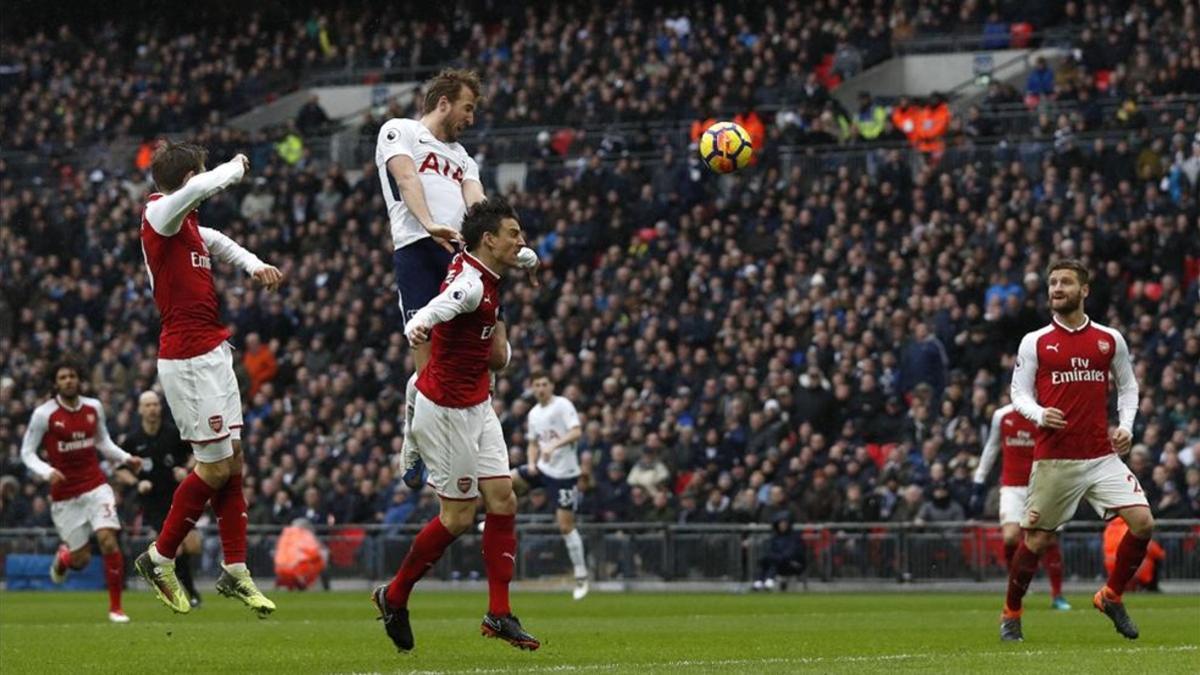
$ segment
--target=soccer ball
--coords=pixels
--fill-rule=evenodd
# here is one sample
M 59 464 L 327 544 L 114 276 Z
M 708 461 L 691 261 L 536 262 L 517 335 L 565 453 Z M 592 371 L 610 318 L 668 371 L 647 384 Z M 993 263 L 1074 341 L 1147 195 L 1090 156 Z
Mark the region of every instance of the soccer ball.
M 724 174 L 743 168 L 749 163 L 753 153 L 753 149 L 750 137 L 744 128 L 734 122 L 717 122 L 704 131 L 699 140 L 699 153 L 703 162 L 714 172 Z

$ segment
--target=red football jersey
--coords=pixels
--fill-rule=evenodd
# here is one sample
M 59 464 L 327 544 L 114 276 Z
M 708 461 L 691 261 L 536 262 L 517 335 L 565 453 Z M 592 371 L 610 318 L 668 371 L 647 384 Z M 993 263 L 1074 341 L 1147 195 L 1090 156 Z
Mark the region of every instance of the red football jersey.
M 200 233 L 198 211 L 194 208 L 184 217 L 179 231 L 171 236 L 160 235 L 148 221 L 143 210 L 140 235 L 143 253 L 156 303 L 161 315 L 159 359 L 187 359 L 207 353 L 229 338 L 230 333 L 220 319 L 219 306 L 211 269 L 211 257 Z M 149 203 L 161 198 L 161 193 L 149 196 Z
M 1033 459 L 1037 427 L 1018 412 L 1011 403 L 997 409 L 992 417 L 989 433 L 975 478 L 976 482 L 984 483 L 997 456 L 1002 456 L 1001 479 L 1001 486 L 1022 487 L 1028 485 Z
M 104 440 L 108 440 L 107 430 L 103 426 L 103 414 L 101 404 L 95 399 L 81 397 L 78 407 L 72 410 L 61 404 L 56 397 L 44 403 L 34 411 L 26 436 L 26 445 L 39 445 L 44 451 L 49 465 L 63 474 L 64 480 L 51 487 L 51 500 L 61 501 L 73 498 L 105 484 L 107 480 L 99 465 L 97 438 L 103 428 Z M 23 456 L 28 451 L 23 447 Z
M 442 284 L 442 292 L 412 318 L 409 325 L 432 325 L 430 359 L 419 375 L 416 386 L 432 402 L 445 407 L 464 408 L 473 406 L 488 400 L 490 385 L 488 361 L 500 305 L 500 277 L 469 253 L 457 254 L 449 265 L 447 275 Z
M 1012 380 L 1012 397 L 1015 407 L 1027 418 L 1040 423 L 1046 407 L 1053 407 L 1062 411 L 1067 423 L 1065 428 L 1056 430 L 1038 426 L 1034 459 L 1090 459 L 1105 456 L 1113 451 L 1108 431 L 1108 393 L 1110 376 L 1115 380 L 1118 390 L 1119 423 L 1122 428 L 1131 429 L 1138 402 L 1137 387 L 1126 343 L 1118 332 L 1085 319 L 1083 325 L 1074 330 L 1064 327 L 1055 320 L 1045 327 L 1026 335 L 1021 342 Z

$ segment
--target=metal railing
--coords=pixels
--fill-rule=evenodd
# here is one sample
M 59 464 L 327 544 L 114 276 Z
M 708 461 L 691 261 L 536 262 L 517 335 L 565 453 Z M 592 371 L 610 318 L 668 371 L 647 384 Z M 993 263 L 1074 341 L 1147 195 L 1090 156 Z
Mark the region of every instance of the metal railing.
M 824 581 L 861 580 L 925 581 L 948 580 L 978 581 L 1003 579 L 1005 572 L 1001 534 L 996 525 L 968 522 L 921 525 L 886 523 L 833 523 L 796 525 L 807 552 L 807 577 Z M 717 581 L 744 582 L 757 576 L 771 530 L 767 525 L 619 523 L 615 524 L 581 523 L 578 528 L 584 539 L 593 575 L 598 580 Z M 317 528 L 318 537 L 328 551 L 328 578 L 380 579 L 390 577 L 399 565 L 420 525 Z M 571 568 L 561 536 L 552 522 L 524 522 L 519 529 L 518 579 L 562 578 Z M 1200 581 L 1200 520 L 1159 521 L 1154 540 L 1163 547 L 1165 558 L 1159 562 L 1160 579 Z M 1070 522 L 1060 537 L 1065 571 L 1069 579 L 1088 580 L 1103 578 L 1105 573 L 1101 522 Z M 472 530 L 457 539 L 429 576 L 444 580 L 479 579 L 485 575 L 480 556 L 481 534 Z M 0 530 L 0 558 L 20 553 L 52 554 L 59 542 L 53 529 Z M 273 558 L 281 527 L 250 527 L 248 563 L 256 575 L 266 578 L 274 576 Z M 205 529 L 199 576 L 216 576 L 221 544 L 214 528 Z M 122 541 L 130 556 L 149 545 L 147 535 L 126 533 Z
M 919 35 L 907 40 L 900 40 L 893 43 L 893 51 L 895 55 L 949 53 L 971 51 L 993 51 L 1011 49 L 1033 49 L 1041 47 L 1070 46 L 1081 31 L 1065 28 L 1049 29 L 1015 37 L 1011 32 L 984 34 L 984 26 L 980 25 L 976 31 L 951 34 Z

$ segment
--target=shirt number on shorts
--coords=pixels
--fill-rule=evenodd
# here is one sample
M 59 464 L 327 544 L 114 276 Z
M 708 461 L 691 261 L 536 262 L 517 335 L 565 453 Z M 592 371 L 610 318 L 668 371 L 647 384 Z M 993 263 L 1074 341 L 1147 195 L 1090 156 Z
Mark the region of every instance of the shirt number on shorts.
M 1131 474 L 1127 475 L 1127 480 L 1133 484 L 1133 489 L 1134 493 L 1141 493 L 1143 492 L 1138 482 L 1135 477 Z

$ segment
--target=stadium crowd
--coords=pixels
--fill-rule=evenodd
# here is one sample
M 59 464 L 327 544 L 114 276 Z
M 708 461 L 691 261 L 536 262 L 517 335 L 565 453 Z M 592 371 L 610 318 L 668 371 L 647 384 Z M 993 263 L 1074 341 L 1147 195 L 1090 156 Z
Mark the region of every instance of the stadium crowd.
M 867 175 L 832 170 L 811 187 L 777 155 L 724 190 L 668 151 L 661 162 L 601 161 L 531 173 L 523 191 L 512 195 L 544 261 L 540 290 L 515 281 L 505 294 L 515 366 L 499 380 L 496 401 L 517 464 L 522 458 L 527 375 L 547 368 L 584 415 L 584 511 L 598 520 L 764 521 L 783 511 L 803 520 L 917 520 L 960 515 L 990 411 L 1001 403 L 1019 336 L 1047 320 L 1040 274 L 1053 255 L 1080 255 L 1096 270 L 1088 312 L 1128 336 L 1143 395 L 1132 462 L 1159 515 L 1196 515 L 1200 504 L 1200 300 L 1197 197 L 1200 143 L 1190 153 L 1163 158 L 1181 178 L 1172 189 L 1138 176 L 1131 148 L 1050 152 L 1042 161 L 980 164 L 949 171 L 891 150 Z M 398 390 L 411 364 L 399 333 L 378 178 L 369 170 L 356 177 L 336 166 L 290 165 L 266 148 L 250 179 L 205 205 L 201 218 L 281 267 L 292 280 L 278 296 L 253 289 L 232 269 L 216 275 L 244 375 L 252 523 L 283 523 L 300 514 L 322 523 L 406 522 L 435 507 L 432 497 L 410 495 L 392 475 L 388 456 L 400 448 Z M 89 362 L 91 389 L 105 402 L 115 438 L 134 428 L 136 395 L 154 385 L 157 321 L 136 237 L 145 177 L 132 175 L 37 188 L 4 189 L 0 205 L 5 250 L 0 332 L 6 364 L 0 385 L 2 464 L 5 525 L 48 524 L 44 487 L 25 480 L 16 449 L 31 409 L 46 395 L 51 359 L 71 353 Z M 132 523 L 137 498 L 127 492 L 124 507 Z M 233 152 L 213 137 L 214 159 Z M 526 512 L 546 507 L 535 493 Z
M 1078 53 L 1057 69 L 1038 68 L 1024 92 L 1030 101 L 1067 104 L 1090 123 L 1100 100 L 1128 101 L 1132 117 L 1148 97 L 1200 91 L 1200 46 L 1197 42 L 1196 4 L 1047 2 L 1029 6 L 930 0 L 845 3 L 789 1 L 778 6 L 735 2 L 705 4 L 677 13 L 624 0 L 611 3 L 553 3 L 540 9 L 506 5 L 491 9 L 466 2 L 453 3 L 441 14 L 406 5 L 336 10 L 266 5 L 253 15 L 216 10 L 185 33 L 152 14 L 118 23 L 107 21 L 6 35 L 0 51 L 0 131 L 5 149 L 83 161 L 98 159 L 107 144 L 220 126 L 226 119 L 290 91 L 322 73 L 419 72 L 446 64 L 480 68 L 487 86 L 478 128 L 485 130 L 508 126 L 584 127 L 619 122 L 650 124 L 776 109 L 811 142 L 874 139 L 879 135 L 857 133 L 856 119 L 875 108 L 842 111 L 829 94 L 830 87 L 891 55 L 894 45 L 923 36 L 992 35 L 986 47 L 1008 46 L 1010 29 L 1059 30 L 1058 43 L 1074 46 Z M 1021 93 L 996 84 L 986 104 L 1021 101 Z
M 602 521 L 771 522 L 781 513 L 810 522 L 961 519 L 990 412 L 1002 402 L 1018 339 L 1047 318 L 1041 274 L 1053 256 L 1079 255 L 1095 270 L 1088 313 L 1127 335 L 1143 394 L 1131 463 L 1160 517 L 1200 516 L 1200 122 L 1194 105 L 1163 112 L 1135 129 L 1119 142 L 1080 142 L 1056 133 L 1054 144 L 941 164 L 897 149 L 875 153 L 862 173 L 832 157 L 815 176 L 775 150 L 789 130 L 777 123 L 756 168 L 722 183 L 714 180 L 679 148 L 658 149 L 653 161 L 591 152 L 570 163 L 535 161 L 514 200 L 543 260 L 541 288 L 514 281 L 505 293 L 515 365 L 499 379 L 496 402 L 517 465 L 523 458 L 528 373 L 548 369 L 585 418 L 583 512 Z M 27 480 L 17 450 L 31 411 L 48 393 L 50 363 L 68 353 L 88 362 L 91 392 L 104 400 L 115 439 L 136 428 L 136 395 L 155 385 L 157 321 L 135 228 L 149 183 L 143 172 L 91 170 L 108 140 L 192 129 L 215 162 L 246 150 L 253 177 L 205 204 L 202 219 L 284 270 L 290 281 L 277 296 L 254 289 L 233 269 L 215 275 L 237 348 L 246 404 L 250 522 L 284 524 L 299 516 L 324 524 L 418 522 L 438 507 L 431 494 L 411 495 L 393 475 L 388 457 L 399 449 L 400 389 L 412 365 L 400 333 L 380 188 L 374 166 L 343 168 L 222 126 L 225 117 L 292 86 L 308 71 L 333 65 L 421 66 L 456 61 L 484 64 L 489 90 L 479 126 L 698 117 L 730 104 L 744 109 L 811 98 L 824 110 L 829 95 L 814 77 L 822 59 L 894 40 L 999 20 L 1080 27 L 1085 40 L 1117 41 L 1124 50 L 1102 49 L 1116 91 L 1192 82 L 1199 62 L 1194 2 L 1177 15 L 1139 4 L 1119 12 L 1095 3 L 1039 3 L 1040 17 L 990 16 L 979 5 L 929 1 L 899 4 L 794 3 L 759 14 L 734 3 L 698 7 L 691 16 L 644 15 L 625 2 L 585 15 L 579 5 L 477 20 L 456 4 L 453 21 L 414 24 L 398 7 L 385 8 L 379 32 L 362 16 L 340 13 L 280 23 L 274 16 L 180 38 L 149 27 L 133 29 L 134 41 L 111 26 L 3 42 L 4 62 L 25 64 L 0 87 L 0 127 L 6 148 L 81 159 L 74 169 L 36 183 L 15 179 L 0 158 L 0 526 L 50 525 L 45 487 Z M 138 496 L 126 485 L 121 502 L 127 523 L 137 523 Z M 553 508 L 536 490 L 525 498 L 525 514 Z M 1055 97 L 1077 91 L 1053 79 Z M 887 54 L 859 54 L 862 68 Z M 183 72 L 211 75 L 183 86 Z M 970 115 L 953 132 L 972 136 Z M 1079 66 L 1097 71 L 1088 47 Z M 498 190 L 485 162 L 485 186 Z

